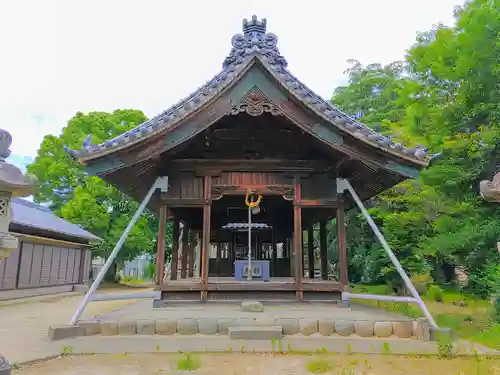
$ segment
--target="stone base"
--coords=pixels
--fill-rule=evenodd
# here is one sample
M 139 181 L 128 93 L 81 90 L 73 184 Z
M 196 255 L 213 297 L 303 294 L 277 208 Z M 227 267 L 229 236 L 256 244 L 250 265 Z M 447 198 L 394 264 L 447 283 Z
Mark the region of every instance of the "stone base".
M 324 337 L 384 338 L 405 339 L 413 338 L 423 341 L 430 341 L 429 324 L 425 321 L 417 320 L 413 322 L 408 320 L 395 321 L 354 320 L 277 317 L 262 316 L 251 318 L 219 318 L 215 317 L 170 319 L 147 319 L 131 320 L 127 318 L 120 320 L 80 321 L 77 326 L 61 326 L 49 328 L 49 339 L 58 340 L 72 337 L 100 335 L 104 336 L 125 335 L 171 335 L 175 334 L 188 335 L 200 334 L 205 336 L 218 334 L 227 335 L 230 328 L 238 327 L 250 330 L 245 332 L 249 334 L 255 330 L 260 332 L 261 327 L 263 333 L 256 333 L 264 336 L 274 329 L 279 326 L 280 335 L 291 336 L 299 335 L 303 336 L 320 335 Z M 450 330 L 439 330 L 440 334 L 449 334 Z M 437 337 L 437 331 L 432 336 Z
M 49 339 L 54 341 L 81 336 L 85 336 L 86 332 L 85 328 L 77 325 L 73 326 L 74 325 L 68 325 L 66 326 L 59 326 L 49 327 L 48 333 Z
M 234 340 L 280 340 L 282 337 L 282 327 L 278 326 L 271 326 L 269 327 L 229 327 L 228 332 L 229 339 Z

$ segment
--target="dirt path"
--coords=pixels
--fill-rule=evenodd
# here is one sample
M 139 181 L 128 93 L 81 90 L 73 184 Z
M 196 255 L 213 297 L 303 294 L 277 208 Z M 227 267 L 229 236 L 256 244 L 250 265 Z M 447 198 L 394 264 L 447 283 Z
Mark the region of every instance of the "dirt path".
M 477 360 L 473 358 L 462 358 L 441 360 L 437 359 L 387 356 L 341 355 L 315 355 L 311 356 L 303 355 L 275 355 L 208 354 L 204 355 L 194 355 L 191 364 L 198 363 L 200 368 L 191 367 L 189 373 L 195 375 L 304 375 L 326 368 L 325 374 L 338 374 L 349 375 L 362 374 L 379 375 L 400 374 L 423 375 L 448 375 L 467 374 L 496 375 L 500 374 L 500 360 Z M 165 375 L 188 373 L 177 369 L 178 362 L 182 355 L 154 354 L 147 355 L 102 355 L 66 357 L 41 364 L 25 367 L 13 373 L 16 375 L 133 375 Z
M 73 296 L 55 296 L 36 299 L 28 299 L 10 304 L 0 304 L 0 351 L 11 363 L 27 361 L 60 353 L 59 344 L 48 340 L 47 333 L 49 325 L 61 325 L 68 324 L 83 296 L 79 295 Z M 90 302 L 81 319 L 89 318 L 98 314 L 114 310 L 136 302 L 131 300 L 120 301 Z M 108 289 L 98 294 L 132 293 L 131 290 L 121 288 L 116 290 Z

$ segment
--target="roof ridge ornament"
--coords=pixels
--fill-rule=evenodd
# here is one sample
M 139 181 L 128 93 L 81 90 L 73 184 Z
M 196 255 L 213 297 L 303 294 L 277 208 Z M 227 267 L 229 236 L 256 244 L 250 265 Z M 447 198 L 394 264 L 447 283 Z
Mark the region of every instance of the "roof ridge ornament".
M 223 68 L 226 69 L 230 66 L 240 64 L 248 57 L 254 55 L 260 55 L 265 56 L 270 64 L 283 68 L 287 68 L 287 61 L 281 55 L 277 46 L 278 38 L 275 34 L 267 32 L 267 22 L 264 17 L 260 22 L 255 14 L 250 21 L 244 18 L 242 25 L 243 34 L 236 34 L 232 37 L 231 42 L 233 47 L 223 63 Z

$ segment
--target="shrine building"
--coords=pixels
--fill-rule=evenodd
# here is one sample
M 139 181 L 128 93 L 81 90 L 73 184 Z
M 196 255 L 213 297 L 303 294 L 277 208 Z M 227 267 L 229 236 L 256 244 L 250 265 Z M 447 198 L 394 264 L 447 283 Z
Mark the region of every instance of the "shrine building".
M 160 219 L 157 252 L 157 289 L 162 291 L 162 299 L 198 300 L 255 298 L 312 300 L 337 297 L 349 286 L 345 234 L 345 210 L 355 205 L 347 193 L 337 193 L 337 178 L 346 178 L 363 201 L 405 180 L 414 177 L 429 164 L 430 157 L 422 147 L 410 148 L 372 130 L 316 94 L 287 69 L 287 60 L 279 53 L 277 36 L 267 31 L 267 20 L 244 20 L 242 32 L 231 38 L 232 49 L 223 61 L 220 72 L 183 100 L 132 130 L 98 145 L 87 138 L 81 150 L 67 150 L 90 174 L 98 176 L 140 203 L 159 176 L 168 176 L 168 192 L 155 192 L 148 206 Z M 174 235 L 170 273 L 164 276 L 166 222 L 173 221 Z M 338 260 L 332 261 L 327 248 L 327 223 L 336 217 Z M 251 262 L 251 281 L 248 276 L 249 239 Z M 250 209 L 244 199 L 256 206 Z M 319 235 L 314 235 L 314 228 L 319 228 Z

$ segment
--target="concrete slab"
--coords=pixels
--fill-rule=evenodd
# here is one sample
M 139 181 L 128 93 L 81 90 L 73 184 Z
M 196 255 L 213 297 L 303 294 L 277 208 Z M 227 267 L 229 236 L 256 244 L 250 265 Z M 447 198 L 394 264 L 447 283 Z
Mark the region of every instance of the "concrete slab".
M 230 340 L 280 340 L 282 337 L 282 326 L 262 326 L 260 327 L 229 327 L 228 331 L 228 335 Z
M 264 303 L 264 312 L 253 312 L 241 311 L 240 303 L 224 303 L 220 301 L 216 303 L 183 303 L 171 304 L 161 309 L 153 308 L 151 300 L 141 300 L 118 310 L 101 314 L 98 318 L 106 320 L 118 320 L 127 318 L 140 319 L 161 319 L 168 318 L 172 319 L 229 318 L 233 319 L 246 318 L 270 318 L 323 319 L 346 320 L 352 321 L 357 320 L 384 321 L 388 320 L 397 321 L 411 321 L 408 317 L 372 307 L 352 303 L 350 308 L 340 308 L 330 303 L 287 302 L 278 304 Z

